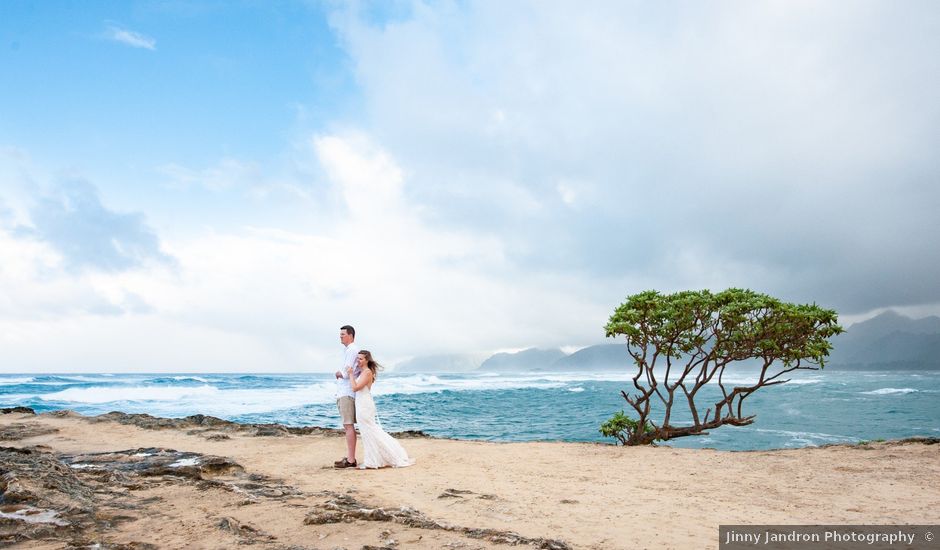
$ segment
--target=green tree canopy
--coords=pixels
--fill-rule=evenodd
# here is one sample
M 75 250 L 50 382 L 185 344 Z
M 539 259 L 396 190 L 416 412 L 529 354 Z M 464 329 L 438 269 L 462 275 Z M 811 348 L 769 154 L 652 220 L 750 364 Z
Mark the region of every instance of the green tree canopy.
M 807 304 L 792 304 L 746 289 L 729 289 L 722 292 L 686 291 L 669 294 L 647 291 L 630 296 L 614 312 L 605 328 L 607 337 L 625 337 L 628 354 L 633 358 L 637 371 L 633 379 L 634 393 L 620 392 L 640 418 L 622 423 L 624 433 L 618 438 L 626 444 L 644 444 L 683 436 L 704 434 L 709 430 L 726 424 L 745 425 L 752 423 L 755 416 L 743 416 L 743 401 L 759 388 L 787 382 L 781 376 L 796 370 L 815 370 L 823 367 L 831 348 L 829 338 L 842 332 L 834 311 Z M 757 380 L 752 385 L 731 387 L 723 381 L 724 370 L 734 362 L 757 359 L 761 366 Z M 685 397 L 691 413 L 692 425 L 677 426 L 670 423 L 676 396 Z M 713 382 L 721 389 L 722 398 L 701 410 L 696 401 L 701 389 Z M 664 417 L 658 422 L 651 419 L 653 399 L 658 399 L 665 407 Z M 612 431 L 608 423 L 605 434 Z

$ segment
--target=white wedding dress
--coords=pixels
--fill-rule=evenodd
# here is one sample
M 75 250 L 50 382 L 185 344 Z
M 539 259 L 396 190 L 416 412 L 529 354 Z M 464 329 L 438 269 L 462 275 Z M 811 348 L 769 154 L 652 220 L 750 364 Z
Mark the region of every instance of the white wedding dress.
M 356 418 L 360 433 L 362 443 L 363 457 L 359 464 L 359 468 L 405 467 L 415 464 L 414 460 L 410 458 L 400 443 L 383 430 L 376 417 L 376 407 L 369 386 L 367 386 L 356 392 L 355 399 Z

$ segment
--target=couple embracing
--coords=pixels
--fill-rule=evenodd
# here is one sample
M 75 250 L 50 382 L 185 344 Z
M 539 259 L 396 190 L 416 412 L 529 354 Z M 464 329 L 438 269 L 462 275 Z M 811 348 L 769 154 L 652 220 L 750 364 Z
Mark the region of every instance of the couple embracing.
M 381 366 L 375 362 L 369 351 L 359 349 L 355 342 L 355 329 L 347 324 L 340 328 L 340 341 L 345 347 L 343 368 L 335 373 L 337 385 L 337 404 L 344 428 L 347 447 L 347 455 L 333 464 L 337 468 L 361 468 L 403 467 L 413 465 L 414 461 L 397 441 L 384 431 L 376 418 L 376 409 L 371 393 L 371 388 L 376 379 L 377 373 Z M 362 442 L 363 460 L 356 462 L 356 435 L 355 426 L 358 422 Z

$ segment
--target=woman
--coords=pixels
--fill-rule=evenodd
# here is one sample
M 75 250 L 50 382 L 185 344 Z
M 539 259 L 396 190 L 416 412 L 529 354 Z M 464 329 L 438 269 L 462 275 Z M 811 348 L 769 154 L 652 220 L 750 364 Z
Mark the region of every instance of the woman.
M 414 464 L 414 460 L 408 457 L 407 453 L 399 443 L 382 429 L 376 417 L 376 409 L 371 393 L 371 387 L 375 380 L 380 365 L 375 362 L 369 351 L 363 350 L 357 355 L 358 366 L 361 372 L 358 378 L 353 380 L 353 369 L 348 367 L 352 388 L 355 392 L 355 410 L 363 448 L 363 458 L 359 463 L 359 468 L 404 467 Z

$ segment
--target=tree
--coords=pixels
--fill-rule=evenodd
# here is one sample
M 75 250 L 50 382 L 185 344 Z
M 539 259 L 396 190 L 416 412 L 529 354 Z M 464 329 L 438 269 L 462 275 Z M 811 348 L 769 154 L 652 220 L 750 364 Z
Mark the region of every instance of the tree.
M 602 433 L 616 437 L 625 445 L 638 445 L 685 436 L 698 435 L 727 424 L 739 426 L 753 424 L 755 416 L 744 416 L 743 402 L 758 389 L 788 382 L 780 376 L 798 370 L 817 370 L 823 367 L 831 348 L 829 338 L 842 332 L 835 311 L 812 305 L 796 305 L 745 289 L 729 289 L 716 294 L 706 290 L 662 294 L 656 291 L 646 291 L 631 296 L 615 310 L 605 328 L 607 337 L 625 336 L 628 354 L 633 358 L 637 371 L 632 380 L 635 393 L 620 392 L 638 418 L 630 418 L 620 413 L 603 425 Z M 755 359 L 761 364 L 758 379 L 752 385 L 732 386 L 724 381 L 725 370 L 742 361 Z M 722 395 L 717 401 L 701 410 L 696 400 L 703 388 L 714 380 Z M 673 425 L 672 420 L 677 397 L 684 397 L 691 414 L 691 425 Z M 664 415 L 658 423 L 652 419 L 652 404 L 656 399 L 664 406 Z M 613 434 L 619 426 L 620 435 Z

